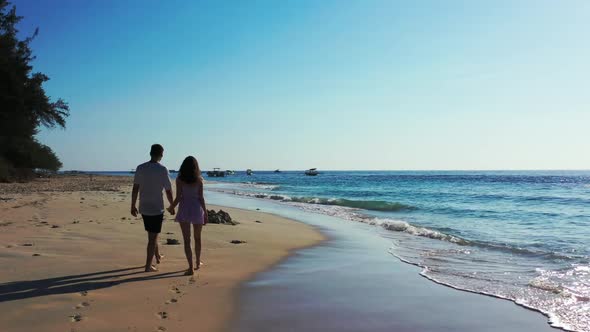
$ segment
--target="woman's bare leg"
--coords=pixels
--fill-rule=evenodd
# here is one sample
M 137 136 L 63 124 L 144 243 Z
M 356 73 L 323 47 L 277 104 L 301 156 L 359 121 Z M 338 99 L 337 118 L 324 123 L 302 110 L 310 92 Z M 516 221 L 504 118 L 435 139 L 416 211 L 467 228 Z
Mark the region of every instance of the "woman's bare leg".
M 193 268 L 192 257 L 191 240 L 191 236 L 190 223 L 179 222 L 181 229 L 183 237 L 184 248 L 186 257 L 189 265 L 189 269 L 187 270 L 187 274 L 191 273 L 192 275 Z
M 199 270 L 201 263 L 201 239 L 202 225 L 197 224 L 193 224 L 194 228 L 195 246 L 196 263 L 195 270 Z

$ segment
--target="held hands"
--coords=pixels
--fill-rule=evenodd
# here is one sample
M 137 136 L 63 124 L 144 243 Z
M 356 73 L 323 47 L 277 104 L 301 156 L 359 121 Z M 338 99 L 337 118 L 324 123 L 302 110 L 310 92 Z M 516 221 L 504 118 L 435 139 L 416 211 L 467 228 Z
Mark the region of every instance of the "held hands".
M 171 215 L 175 215 L 175 211 L 174 207 L 170 206 L 167 208 L 167 210 Z

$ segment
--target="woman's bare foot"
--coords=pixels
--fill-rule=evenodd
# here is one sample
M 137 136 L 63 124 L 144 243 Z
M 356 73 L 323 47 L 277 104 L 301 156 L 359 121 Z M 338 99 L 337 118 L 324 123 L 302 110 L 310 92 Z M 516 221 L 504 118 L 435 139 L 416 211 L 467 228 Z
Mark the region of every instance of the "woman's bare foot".
M 194 270 L 193 272 L 192 268 L 189 268 L 184 274 L 185 276 L 194 275 Z
M 199 270 L 201 266 L 204 266 L 204 263 L 202 262 L 197 262 L 196 264 L 196 268 L 195 266 L 194 270 Z
M 160 264 L 161 261 L 164 257 L 164 255 L 160 254 L 161 255 L 156 255 L 154 256 L 156 260 L 156 264 Z
M 145 272 L 155 272 L 159 270 L 155 267 L 156 266 L 151 265 L 150 267 L 146 267 Z

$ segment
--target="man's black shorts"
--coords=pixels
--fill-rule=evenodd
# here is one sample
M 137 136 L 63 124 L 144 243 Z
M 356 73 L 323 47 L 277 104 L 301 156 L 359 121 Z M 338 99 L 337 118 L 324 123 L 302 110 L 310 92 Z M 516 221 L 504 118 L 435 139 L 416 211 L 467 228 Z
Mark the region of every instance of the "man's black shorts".
M 149 215 L 144 215 L 142 214 L 144 225 L 144 227 L 147 232 L 154 233 L 160 233 L 161 231 L 163 219 L 164 214 L 151 216 Z

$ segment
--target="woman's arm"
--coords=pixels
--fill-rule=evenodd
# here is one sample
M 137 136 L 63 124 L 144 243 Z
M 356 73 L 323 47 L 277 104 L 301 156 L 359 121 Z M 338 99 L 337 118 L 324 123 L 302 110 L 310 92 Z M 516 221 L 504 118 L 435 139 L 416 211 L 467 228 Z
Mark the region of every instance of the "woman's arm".
M 203 182 L 201 180 L 199 183 L 199 193 L 201 206 L 204 212 L 205 223 L 208 223 L 208 215 L 204 198 Z
M 182 191 L 183 189 L 182 182 L 178 177 L 176 180 L 176 197 L 170 208 L 173 209 L 177 206 L 182 196 Z

